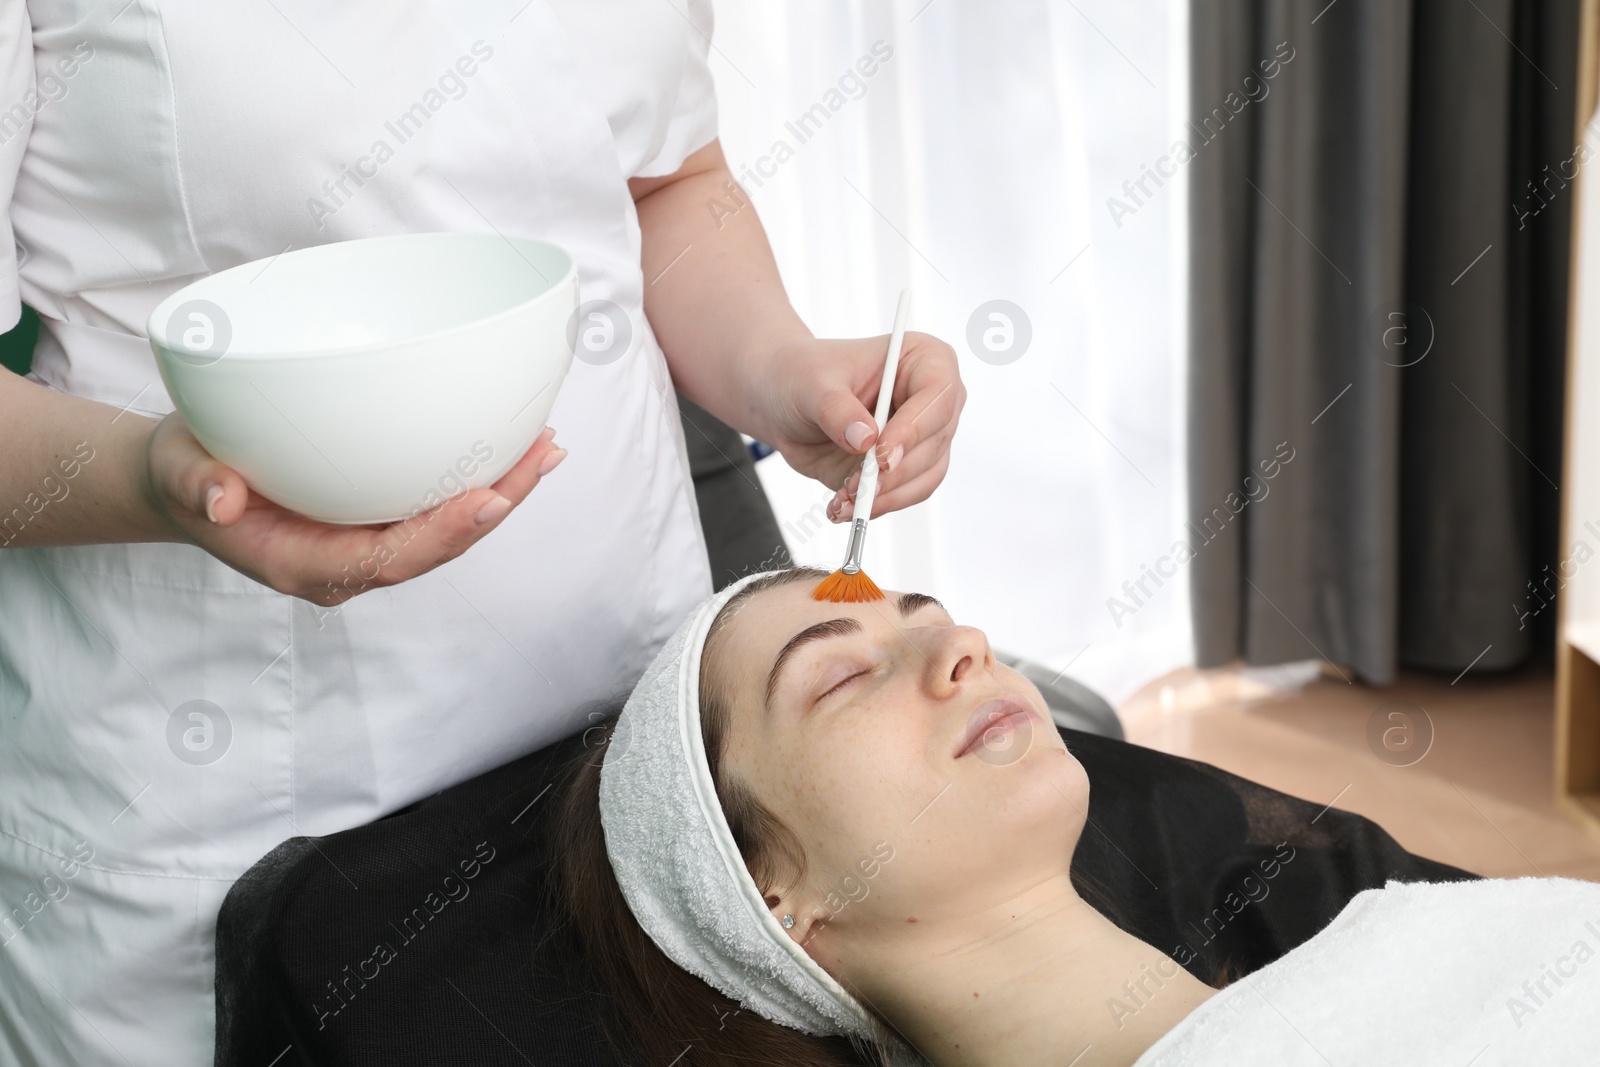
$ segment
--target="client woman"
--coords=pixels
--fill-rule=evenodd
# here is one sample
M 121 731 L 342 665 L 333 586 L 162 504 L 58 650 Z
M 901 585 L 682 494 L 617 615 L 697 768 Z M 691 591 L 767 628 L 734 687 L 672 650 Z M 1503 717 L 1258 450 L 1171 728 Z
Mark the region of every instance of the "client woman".
M 1579 1062 L 1600 1035 L 1592 1007 L 1600 997 L 1600 885 L 1559 879 L 1400 885 L 1361 893 L 1324 931 L 1277 961 L 1219 992 L 1104 916 L 1115 904 L 1072 882 L 1069 863 L 1088 812 L 1088 780 L 1057 734 L 1035 686 L 996 662 L 981 631 L 956 625 L 936 600 L 913 593 L 861 605 L 814 602 L 809 593 L 825 572 L 799 569 L 749 576 L 708 599 L 687 618 L 639 681 L 603 749 L 573 780 L 562 812 L 568 843 L 559 872 L 578 930 L 650 1063 L 848 1064 L 868 1061 L 975 1065 L 1441 1063 Z M 728 1037 L 687 1046 L 677 1019 L 718 1010 Z

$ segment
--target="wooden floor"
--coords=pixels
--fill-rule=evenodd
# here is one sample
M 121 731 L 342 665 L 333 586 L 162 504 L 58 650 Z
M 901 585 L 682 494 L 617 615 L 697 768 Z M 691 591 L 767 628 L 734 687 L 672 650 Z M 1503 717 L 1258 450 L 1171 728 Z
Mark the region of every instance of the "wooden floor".
M 1553 678 L 1547 666 L 1503 674 L 1468 675 L 1453 685 L 1448 676 L 1406 672 L 1394 686 L 1379 690 L 1346 682 L 1328 667 L 1299 670 L 1182 670 L 1156 680 L 1118 709 L 1130 741 L 1207 762 L 1297 796 L 1362 814 L 1378 822 L 1410 851 L 1489 876 L 1559 875 L 1600 881 L 1600 833 L 1559 807 L 1553 792 Z

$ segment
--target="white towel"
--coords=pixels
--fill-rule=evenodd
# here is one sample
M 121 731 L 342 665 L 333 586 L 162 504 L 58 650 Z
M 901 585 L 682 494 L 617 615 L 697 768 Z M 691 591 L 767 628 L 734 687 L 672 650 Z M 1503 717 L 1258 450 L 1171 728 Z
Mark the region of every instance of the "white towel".
M 1452 883 L 1394 883 L 1358 894 L 1326 929 L 1287 955 L 1218 992 L 1148 1050 L 1134 1067 L 1270 1064 L 1274 1067 L 1383 1065 L 1475 1067 L 1600 1063 L 1600 884 L 1558 877 Z
M 625 704 L 601 770 L 600 811 L 609 856 L 624 897 L 640 925 L 662 951 L 677 964 L 761 1016 L 810 1034 L 872 1037 L 868 1016 L 857 1002 L 790 937 L 764 903 L 729 830 L 710 775 L 701 734 L 698 685 L 701 655 L 709 627 L 720 609 L 737 592 L 762 574 L 743 577 L 706 600 L 684 621 L 655 658 Z

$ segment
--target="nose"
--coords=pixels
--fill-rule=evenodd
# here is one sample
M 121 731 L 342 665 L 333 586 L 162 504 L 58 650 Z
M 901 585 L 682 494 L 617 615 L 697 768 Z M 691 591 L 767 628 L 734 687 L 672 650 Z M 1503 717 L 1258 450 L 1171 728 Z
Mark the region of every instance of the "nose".
M 971 626 L 930 628 L 929 647 L 924 650 L 927 660 L 927 687 L 930 695 L 937 699 L 952 696 L 977 677 L 987 679 L 995 674 L 996 662 L 984 632 Z

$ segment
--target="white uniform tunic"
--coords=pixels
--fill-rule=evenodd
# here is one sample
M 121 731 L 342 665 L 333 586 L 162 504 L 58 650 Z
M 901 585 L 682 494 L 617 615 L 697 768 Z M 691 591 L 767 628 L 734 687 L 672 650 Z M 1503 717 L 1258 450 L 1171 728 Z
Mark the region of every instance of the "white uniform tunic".
M 585 727 L 595 702 L 624 694 L 685 613 L 712 590 L 671 380 L 643 314 L 639 232 L 626 178 L 668 174 L 715 136 L 707 0 L 364 0 L 329 5 L 320 0 L 0 0 L 0 255 L 0 330 L 17 321 L 19 296 L 44 318 L 32 378 L 57 389 L 151 416 L 172 410 L 143 332 L 149 310 L 191 279 L 284 250 L 374 235 L 427 231 L 491 231 L 550 239 L 574 253 L 584 300 L 610 299 L 632 317 L 632 350 L 610 363 L 575 361 L 550 418 L 571 456 L 487 539 L 430 575 L 354 598 L 334 613 L 266 589 L 194 547 L 166 544 L 3 549 L 0 570 L 0 1064 L 196 1064 L 212 1059 L 214 916 L 233 879 L 290 834 L 321 835 L 362 823 Z M 1 516 L 12 532 L 73 483 L 41 474 L 40 492 Z M 89 464 L 115 462 L 91 437 L 76 457 Z

